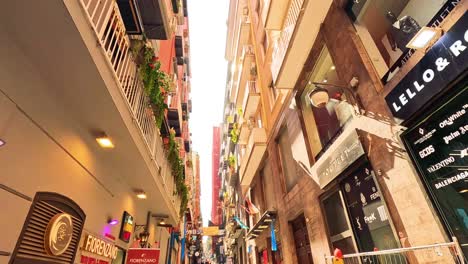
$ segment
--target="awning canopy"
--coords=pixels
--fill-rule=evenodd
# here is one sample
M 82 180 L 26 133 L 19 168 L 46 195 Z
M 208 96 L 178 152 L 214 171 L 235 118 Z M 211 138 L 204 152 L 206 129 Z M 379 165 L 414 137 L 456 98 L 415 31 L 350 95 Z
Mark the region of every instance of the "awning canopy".
M 264 230 L 269 228 L 270 227 L 270 223 L 276 218 L 277 212 L 275 211 L 266 211 L 262 216 L 260 219 L 254 226 L 247 234 L 246 238 L 249 239 L 254 239 L 260 235 Z

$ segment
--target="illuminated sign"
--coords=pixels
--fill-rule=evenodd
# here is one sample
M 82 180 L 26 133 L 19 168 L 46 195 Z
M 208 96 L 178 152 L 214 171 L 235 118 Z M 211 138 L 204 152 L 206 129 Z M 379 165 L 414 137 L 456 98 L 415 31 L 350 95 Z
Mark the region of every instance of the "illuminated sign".
M 108 258 L 115 259 L 117 256 L 118 251 L 118 247 L 104 240 L 89 234 L 88 233 L 85 237 L 83 244 L 82 250 Z
M 134 227 L 134 218 L 128 212 L 124 211 L 123 215 L 121 228 L 119 236 L 119 238 L 123 241 L 128 243 L 130 240 Z
M 46 251 L 48 255 L 57 256 L 63 254 L 68 248 L 70 244 L 72 238 L 73 232 L 73 225 L 71 215 L 64 213 L 57 214 L 50 220 L 46 230 L 44 242 L 44 246 Z
M 392 112 L 393 116 L 401 120 L 405 120 L 411 117 L 417 111 L 427 104 L 434 96 L 440 92 L 451 82 L 467 69 L 468 64 L 466 62 L 468 58 L 468 14 L 466 14 L 458 20 L 456 24 L 446 32 L 414 67 L 385 98 L 387 104 Z

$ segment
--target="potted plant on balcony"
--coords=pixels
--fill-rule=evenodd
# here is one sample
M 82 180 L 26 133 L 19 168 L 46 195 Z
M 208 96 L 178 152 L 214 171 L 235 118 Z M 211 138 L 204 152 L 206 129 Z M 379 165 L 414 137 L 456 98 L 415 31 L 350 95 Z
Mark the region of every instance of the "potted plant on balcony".
M 233 124 L 233 128 L 230 133 L 231 137 L 231 141 L 235 144 L 237 144 L 238 140 L 238 139 L 240 132 L 238 128 L 238 124 L 236 123 L 235 123 Z
M 229 154 L 228 159 L 229 168 L 232 175 L 235 171 L 236 159 L 234 155 L 233 154 Z

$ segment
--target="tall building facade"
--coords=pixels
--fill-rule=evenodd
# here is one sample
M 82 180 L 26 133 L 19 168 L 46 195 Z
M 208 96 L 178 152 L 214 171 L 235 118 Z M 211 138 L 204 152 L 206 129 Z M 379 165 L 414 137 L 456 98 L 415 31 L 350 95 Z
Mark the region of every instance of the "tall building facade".
M 219 176 L 219 166 L 220 144 L 220 127 L 213 127 L 212 155 L 212 203 L 211 216 L 211 220 L 214 225 L 220 225 L 222 221 L 221 216 L 221 211 L 219 199 L 220 194 L 221 180 Z
M 408 249 L 410 253 L 401 256 L 403 263 L 457 263 L 457 258 L 466 259 L 468 237 L 466 175 L 466 138 L 461 137 L 466 121 L 463 98 L 466 92 L 466 13 L 468 1 L 423 2 L 418 0 L 400 1 L 324 1 L 300 0 L 284 1 L 234 0 L 230 2 L 226 51 L 226 58 L 229 62 L 221 153 L 223 186 L 227 194 L 222 200 L 226 224 L 225 250 L 233 263 L 331 263 L 335 248 L 346 254 L 377 251 L 381 260 L 387 257 L 384 250 L 435 244 L 453 243 L 439 255 L 432 250 Z M 428 29 L 434 32 L 432 41 L 421 45 L 417 40 Z M 456 246 L 460 246 L 456 253 L 450 253 Z M 359 261 L 371 261 L 364 257 Z
M 7 227 L 0 240 L 0 263 L 124 263 L 127 249 L 137 247 L 160 248 L 160 263 L 178 263 L 181 251 L 179 223 L 185 218 L 188 201 L 188 191 L 183 178 L 192 171 L 185 161 L 189 160 L 191 143 L 188 122 L 191 109 L 190 92 L 190 51 L 187 0 L 142 1 L 85 0 L 43 2 L 17 1 L 8 3 L 0 10 L 1 56 L 0 126 L 1 130 L 0 165 L 7 169 L 0 175 L 1 225 Z M 102 245 L 100 250 L 90 245 Z

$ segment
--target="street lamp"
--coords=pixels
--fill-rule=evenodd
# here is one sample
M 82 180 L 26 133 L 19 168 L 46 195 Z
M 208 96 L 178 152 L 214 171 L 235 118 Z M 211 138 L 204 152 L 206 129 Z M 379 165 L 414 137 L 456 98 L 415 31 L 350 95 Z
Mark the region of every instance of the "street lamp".
M 307 96 L 310 102 L 314 107 L 318 108 L 322 108 L 326 106 L 330 99 L 329 88 L 337 88 L 341 90 L 344 95 L 348 98 L 352 100 L 350 103 L 355 105 L 358 109 L 357 114 L 360 114 L 360 106 L 356 95 L 353 90 L 349 87 L 334 85 L 334 84 L 314 82 L 309 82 L 309 84 L 312 84 L 316 87 L 312 90 L 311 90 Z M 351 83 L 351 87 L 356 87 L 358 83 L 357 77 L 352 79 Z
M 139 234 L 140 244 L 141 248 L 146 248 L 148 242 L 149 236 L 149 232 L 145 229 L 144 231 Z

